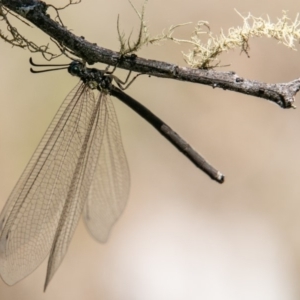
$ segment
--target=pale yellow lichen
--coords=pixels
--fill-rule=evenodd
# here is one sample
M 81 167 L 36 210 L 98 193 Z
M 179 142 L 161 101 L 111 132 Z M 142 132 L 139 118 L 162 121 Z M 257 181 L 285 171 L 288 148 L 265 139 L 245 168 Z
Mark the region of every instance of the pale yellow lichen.
M 203 31 L 204 28 L 209 28 L 208 23 L 204 21 L 199 21 L 190 40 L 175 40 L 178 42 L 190 43 L 194 47 L 187 53 L 183 53 L 184 58 L 188 65 L 194 68 L 212 68 L 220 64 L 218 57 L 221 53 L 237 48 L 243 50 L 247 55 L 249 48 L 249 39 L 256 37 L 263 37 L 274 38 L 279 42 L 293 50 L 296 50 L 296 43 L 299 43 L 300 39 L 300 28 L 299 15 L 298 13 L 294 21 L 289 18 L 286 11 L 283 11 L 283 16 L 274 23 L 270 20 L 268 15 L 266 19 L 254 17 L 250 12 L 247 16 L 243 16 L 238 12 L 237 12 L 242 18 L 244 22 L 243 26 L 230 28 L 226 36 L 222 30 L 220 36 L 215 36 L 209 31 Z M 201 37 L 205 34 L 210 37 L 206 43 L 201 42 Z

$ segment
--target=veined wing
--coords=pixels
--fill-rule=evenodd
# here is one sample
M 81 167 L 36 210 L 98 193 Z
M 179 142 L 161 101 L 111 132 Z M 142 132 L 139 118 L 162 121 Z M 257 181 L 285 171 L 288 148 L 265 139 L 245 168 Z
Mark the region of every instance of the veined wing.
M 66 211 L 66 202 L 82 201 L 80 192 L 74 192 L 77 175 L 79 160 L 84 159 L 82 154 L 87 133 L 90 127 L 91 119 L 95 111 L 96 103 L 92 92 L 88 90 L 86 86 L 80 83 L 71 92 L 64 101 L 55 117 L 22 175 L 9 198 L 0 216 L 0 275 L 6 283 L 11 285 L 22 279 L 38 267 L 50 251 L 59 226 L 63 217 L 69 217 L 70 213 Z M 77 222 L 77 216 L 80 212 L 80 204 L 73 203 L 72 206 L 76 206 L 76 212 L 71 211 L 76 215 L 71 221 L 74 228 Z M 94 171 L 89 171 L 85 169 L 85 173 Z
M 106 130 L 109 123 L 107 120 L 109 119 L 107 107 L 107 94 L 101 93 L 98 98 L 93 110 L 82 144 L 72 180 L 69 187 L 67 196 L 62 211 L 53 242 L 48 262 L 47 275 L 45 285 L 45 289 L 62 261 L 72 237 L 81 215 L 84 204 L 87 200 L 92 182 L 95 181 L 95 171 L 97 168 L 100 152 L 102 147 Z M 90 97 L 94 99 L 94 93 L 89 91 Z M 97 203 L 96 198 L 94 203 Z
M 111 228 L 120 216 L 126 205 L 129 193 L 130 181 L 130 176 L 127 162 L 123 146 L 118 122 L 112 101 L 109 96 L 104 100 L 105 106 L 102 119 L 105 123 L 103 135 L 103 139 L 100 150 L 100 155 L 90 190 L 89 195 L 84 207 L 84 220 L 87 227 L 92 236 L 97 240 L 104 243 L 107 239 Z

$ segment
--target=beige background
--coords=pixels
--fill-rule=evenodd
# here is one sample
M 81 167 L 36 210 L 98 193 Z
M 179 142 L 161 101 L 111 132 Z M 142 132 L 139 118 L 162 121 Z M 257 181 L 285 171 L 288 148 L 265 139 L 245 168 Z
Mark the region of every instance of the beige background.
M 42 293 L 46 269 L 46 262 L 32 274 L 15 286 L 9 287 L 0 280 L 0 299 L 71 299 L 142 300 L 225 299 L 287 300 L 299 299 L 300 261 L 300 110 L 285 111 L 262 99 L 194 84 L 144 77 L 139 79 L 127 92 L 156 113 L 187 140 L 227 176 L 225 184 L 221 186 L 207 178 L 160 136 L 143 120 L 124 105 L 114 101 L 122 130 L 123 139 L 131 171 L 131 192 L 127 209 L 115 227 L 107 244 L 101 245 L 95 242 L 80 223 L 63 263 L 54 277 L 46 293 Z M 28 60 L 30 53 L 1 42 L 0 71 L 0 208 L 2 208 L 21 173 L 63 99 L 78 81 L 63 71 L 40 75 L 30 74 Z M 299 2 L 294 0 L 278 1 L 239 1 L 151 0 L 147 7 L 147 18 L 151 32 L 155 35 L 171 25 L 189 21 L 208 20 L 214 33 L 242 23 L 234 8 L 246 15 L 250 11 L 257 16 L 270 16 L 273 21 L 282 15 L 282 9 L 289 10 L 290 17 L 294 19 L 299 9 Z M 116 27 L 117 14 L 121 14 L 121 26 L 128 33 L 139 24 L 127 0 L 99 1 L 87 0 L 64 11 L 61 15 L 67 27 L 88 40 L 118 51 Z M 274 40 L 256 39 L 250 41 L 250 60 L 238 50 L 222 55 L 222 63 L 232 65 L 221 70 L 234 70 L 242 77 L 270 82 L 287 82 L 300 76 L 299 54 L 280 45 Z M 181 54 L 188 47 L 169 43 L 146 48 L 137 55 L 184 65 Z M 25 28 L 28 38 L 34 38 L 37 43 L 48 42 L 47 36 L 35 29 Z M 177 37 L 188 38 L 193 29 L 192 25 L 178 31 Z M 44 62 L 40 55 L 34 55 L 34 61 Z M 138 7 L 142 1 L 135 1 Z M 120 77 L 126 73 L 119 71 Z

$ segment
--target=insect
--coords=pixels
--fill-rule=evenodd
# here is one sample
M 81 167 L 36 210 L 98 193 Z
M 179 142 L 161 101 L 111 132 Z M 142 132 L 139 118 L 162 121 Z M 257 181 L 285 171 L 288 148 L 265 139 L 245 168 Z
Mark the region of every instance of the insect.
M 223 175 L 208 163 L 177 134 L 167 125 L 141 104 L 122 91 L 134 81 L 134 78 L 129 82 L 130 71 L 125 82 L 113 75 L 113 71 L 88 68 L 81 62 L 76 60 L 67 65 L 50 65 L 62 67 L 51 70 L 67 69 L 71 75 L 79 77 L 80 81 L 65 99 L 54 118 L 11 194 L 0 216 L 0 275 L 7 284 L 12 285 L 25 277 L 35 270 L 48 255 L 49 257 L 44 289 L 46 289 L 51 279 L 63 260 L 76 227 L 82 214 L 87 228 L 91 235 L 100 242 L 106 242 L 111 228 L 123 211 L 129 195 L 130 175 L 115 111 L 109 95 L 114 96 L 129 106 L 144 118 L 195 164 L 213 179 L 221 183 L 224 179 Z M 37 65 L 30 59 L 31 66 L 40 67 L 49 67 L 49 65 Z M 45 72 L 49 70 L 34 71 L 30 70 L 35 73 Z

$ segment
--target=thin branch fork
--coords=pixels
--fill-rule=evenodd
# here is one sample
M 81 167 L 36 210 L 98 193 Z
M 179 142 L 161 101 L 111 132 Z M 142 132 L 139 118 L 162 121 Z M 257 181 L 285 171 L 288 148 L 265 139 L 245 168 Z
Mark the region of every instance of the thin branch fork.
M 98 46 L 85 40 L 81 37 L 75 35 L 49 17 L 46 12 L 48 7 L 44 2 L 37 0 L 2 0 L 0 4 L 26 19 L 35 25 L 58 42 L 58 44 L 70 50 L 77 56 L 91 64 L 97 62 L 101 62 L 110 65 L 117 65 L 121 68 L 153 76 L 209 85 L 215 88 L 220 88 L 258 97 L 274 102 L 282 108 L 294 108 L 295 97 L 300 88 L 300 78 L 294 80 L 290 82 L 284 83 L 270 84 L 246 79 L 239 76 L 233 72 L 223 72 L 212 70 L 205 70 L 182 67 L 160 61 L 152 60 L 136 57 L 133 59 L 129 56 L 120 60 L 120 53 Z

